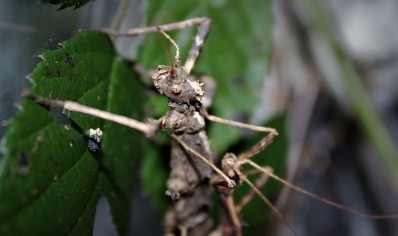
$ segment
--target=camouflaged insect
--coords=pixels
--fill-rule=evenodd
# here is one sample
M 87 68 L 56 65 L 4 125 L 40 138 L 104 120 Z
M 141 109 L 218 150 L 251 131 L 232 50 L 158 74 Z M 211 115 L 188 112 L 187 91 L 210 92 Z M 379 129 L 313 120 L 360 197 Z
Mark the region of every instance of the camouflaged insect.
M 156 71 L 152 77 L 154 85 L 161 95 L 163 94 L 173 101 L 179 104 L 193 104 L 201 101 L 204 93 L 202 88 L 202 84 L 192 79 L 184 67 L 177 64 L 174 67 L 159 65 Z
M 212 224 L 210 213 L 210 204 L 208 200 L 211 195 L 211 191 L 210 180 L 212 172 L 211 167 L 181 147 L 177 141 L 173 140 L 172 145 L 170 165 L 171 171 L 167 183 L 167 188 L 166 195 L 170 196 L 174 203 L 167 213 L 165 219 L 165 235 L 174 235 L 179 231 L 188 233 L 190 235 L 202 235 L 210 231 Z M 161 130 L 170 130 L 184 142 L 189 144 L 193 149 L 213 162 L 213 158 L 210 151 L 208 139 L 204 130 L 205 126 L 205 121 L 203 115 L 199 112 L 202 108 L 202 100 L 204 93 L 202 88 L 202 84 L 192 78 L 185 67 L 180 65 L 177 51 L 176 60 L 174 66 L 169 66 L 159 65 L 152 77 L 154 86 L 160 94 L 167 96 L 169 100 L 168 105 L 170 109 L 164 116 L 159 119 Z

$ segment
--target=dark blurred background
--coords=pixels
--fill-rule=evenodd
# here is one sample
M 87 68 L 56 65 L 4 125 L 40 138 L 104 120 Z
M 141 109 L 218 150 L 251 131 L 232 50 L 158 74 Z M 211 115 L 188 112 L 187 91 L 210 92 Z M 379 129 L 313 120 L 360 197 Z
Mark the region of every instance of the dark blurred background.
M 264 82 L 258 107 L 250 119 L 252 123 L 262 124 L 273 117 L 282 115 L 286 117 L 285 131 L 287 135 L 286 152 L 286 178 L 293 183 L 319 195 L 364 212 L 386 214 L 398 213 L 398 51 L 398 2 L 394 0 L 340 0 L 310 1 L 275 0 L 271 2 L 272 10 L 263 13 L 272 15 L 272 38 L 270 68 Z M 36 65 L 39 60 L 38 55 L 45 50 L 57 48 L 57 44 L 74 36 L 80 30 L 92 28 L 110 27 L 120 1 L 95 0 L 80 8 L 55 11 L 58 7 L 27 0 L 1 0 L 0 5 L 0 122 L 0 138 L 4 135 L 7 123 L 17 110 L 16 104 L 23 89 L 29 87 L 29 82 L 24 78 Z M 340 235 L 355 236 L 398 235 L 398 220 L 374 220 L 361 217 L 330 207 L 284 188 L 276 201 L 276 205 L 300 235 Z M 161 234 L 161 218 L 154 213 L 144 191 L 137 184 L 135 198 L 133 202 L 132 233 L 145 232 L 155 235 Z M 141 1 L 131 0 L 121 28 L 126 29 L 144 24 L 142 12 L 146 4 Z M 114 235 L 106 208 L 106 202 L 103 198 L 99 204 L 94 233 L 98 235 Z M 291 235 L 278 218 L 272 218 L 264 227 L 269 235 Z M 118 42 L 118 49 L 125 52 L 132 44 L 124 39 Z M 218 5 L 228 7 L 229 1 L 217 0 Z
M 393 213 L 398 211 L 397 178 L 398 104 L 398 2 L 393 0 L 373 1 L 360 0 L 300 1 L 285 1 L 274 1 L 274 54 L 273 67 L 277 88 L 281 88 L 289 117 L 288 129 L 290 137 L 288 170 L 288 176 L 297 184 L 313 192 L 362 211 L 376 213 Z M 309 200 L 301 195 L 290 194 L 291 190 L 284 190 L 278 202 L 288 219 L 299 231 L 299 235 L 398 235 L 397 220 L 377 221 L 351 215 Z

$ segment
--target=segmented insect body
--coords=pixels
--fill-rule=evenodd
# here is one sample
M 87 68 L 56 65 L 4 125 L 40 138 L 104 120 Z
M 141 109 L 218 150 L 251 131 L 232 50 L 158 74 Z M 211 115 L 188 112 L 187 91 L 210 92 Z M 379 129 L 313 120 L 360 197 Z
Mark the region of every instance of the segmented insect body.
M 166 194 L 172 198 L 175 202 L 168 212 L 165 219 L 165 231 L 166 235 L 204 235 L 210 231 L 212 224 L 210 214 L 210 210 L 209 201 L 211 193 L 211 189 L 210 180 L 212 173 L 211 167 L 184 149 L 177 141 L 173 140 L 172 145 L 170 166 L 171 172 L 167 182 L 167 189 Z M 166 95 L 169 99 L 168 105 L 170 109 L 165 116 L 160 119 L 160 125 L 163 130 L 170 130 L 182 140 L 186 143 L 191 145 L 192 148 L 212 162 L 211 154 L 207 137 L 204 129 L 205 125 L 204 118 L 200 113 L 201 106 L 201 99 L 203 95 L 202 85 L 198 82 L 193 80 L 188 74 L 185 68 L 176 64 L 173 68 L 166 66 L 158 66 L 157 70 L 152 77 L 155 86 L 160 93 Z

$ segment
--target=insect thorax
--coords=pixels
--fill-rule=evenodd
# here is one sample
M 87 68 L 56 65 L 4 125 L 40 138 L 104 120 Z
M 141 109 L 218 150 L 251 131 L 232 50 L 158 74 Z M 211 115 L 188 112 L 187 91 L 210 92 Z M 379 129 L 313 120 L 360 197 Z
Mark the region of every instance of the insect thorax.
M 166 115 L 162 117 L 161 122 L 161 129 L 170 129 L 177 133 L 195 133 L 203 130 L 205 126 L 205 122 L 203 116 L 196 110 L 194 106 L 190 105 L 185 112 L 181 112 L 176 109 L 172 109 L 168 111 Z
M 161 127 L 164 129 L 171 129 L 178 133 L 184 132 L 193 133 L 203 130 L 205 124 L 203 116 L 199 113 L 201 106 L 201 100 L 203 96 L 202 84 L 192 79 L 183 66 L 175 65 L 173 68 L 169 66 L 159 65 L 152 77 L 154 85 L 159 92 L 160 93 L 166 95 L 169 99 L 168 107 L 170 107 L 170 111 L 162 118 Z

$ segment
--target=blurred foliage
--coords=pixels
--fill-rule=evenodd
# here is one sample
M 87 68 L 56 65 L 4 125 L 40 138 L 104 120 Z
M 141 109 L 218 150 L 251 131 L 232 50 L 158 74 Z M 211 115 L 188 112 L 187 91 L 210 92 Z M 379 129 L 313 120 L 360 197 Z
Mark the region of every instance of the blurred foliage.
M 369 98 L 369 94 L 364 85 L 358 72 L 357 72 L 354 64 L 340 44 L 334 33 L 332 22 L 326 16 L 325 10 L 321 4 L 316 1 L 311 0 L 307 0 L 305 6 L 310 14 L 309 14 L 316 29 L 324 35 L 327 43 L 326 47 L 333 55 L 334 62 L 338 64 L 338 71 L 339 77 L 346 93 L 354 114 L 365 134 L 379 154 L 379 157 L 384 165 L 396 187 L 398 188 L 398 150 L 386 128 L 376 109 Z

